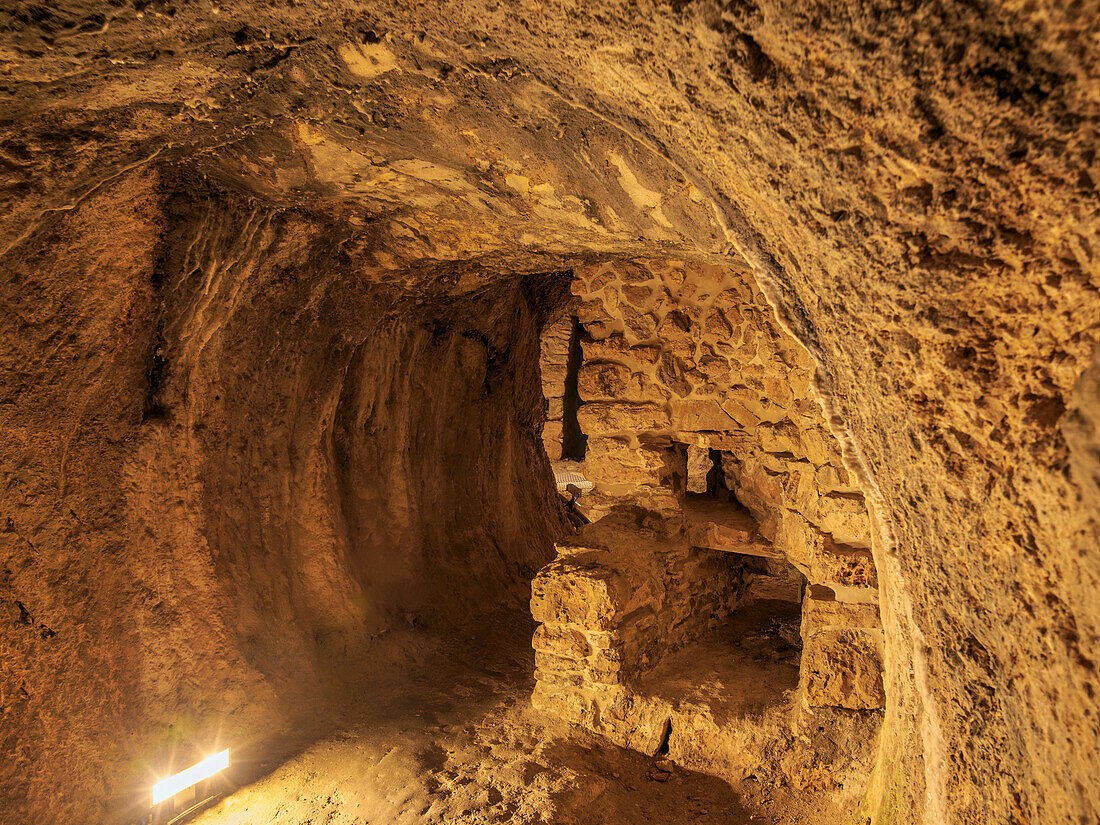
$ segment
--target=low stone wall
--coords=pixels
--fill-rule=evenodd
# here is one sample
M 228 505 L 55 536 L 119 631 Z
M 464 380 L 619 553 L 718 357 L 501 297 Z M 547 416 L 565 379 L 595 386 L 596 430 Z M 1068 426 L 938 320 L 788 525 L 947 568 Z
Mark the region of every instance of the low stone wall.
M 555 714 L 595 729 L 629 683 L 647 671 L 660 658 L 713 628 L 735 608 L 750 583 L 751 571 L 727 554 L 695 548 L 679 538 L 671 539 L 658 532 L 636 526 L 629 517 L 614 514 L 586 529 L 578 539 L 558 544 L 559 557 L 539 573 L 532 586 L 532 615 L 541 623 L 533 639 L 536 652 L 536 705 L 554 710 Z

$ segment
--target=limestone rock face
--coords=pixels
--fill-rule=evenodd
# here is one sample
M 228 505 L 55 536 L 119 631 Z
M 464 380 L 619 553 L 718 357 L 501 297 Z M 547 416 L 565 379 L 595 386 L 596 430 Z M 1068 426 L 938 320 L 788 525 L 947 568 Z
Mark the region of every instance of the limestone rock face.
M 246 738 L 279 726 L 341 667 L 380 645 L 403 649 L 404 612 L 456 587 L 408 585 L 409 564 L 427 581 L 482 572 L 515 586 L 545 561 L 559 528 L 540 445 L 536 321 L 518 321 L 544 290 L 524 274 L 593 270 L 575 312 L 595 351 L 631 353 L 633 373 L 658 376 L 670 394 L 650 436 L 699 447 L 694 432 L 671 431 L 681 401 L 710 396 L 738 426 L 706 447 L 747 457 L 722 471 L 767 538 L 851 603 L 874 593 L 884 622 L 886 718 L 866 810 L 873 822 L 1089 822 L 1099 809 L 1096 665 L 1100 636 L 1096 357 L 1100 313 L 1097 11 L 1094 4 L 934 2 L 900 10 L 859 2 L 411 3 L 111 4 L 74 2 L 6 5 L 2 14 L 0 246 L 0 456 L 4 482 L 0 525 L 0 805 L 30 821 L 117 822 L 128 766 L 185 731 L 230 726 Z M 822 490 L 866 495 L 869 524 L 832 520 L 782 479 L 781 464 L 811 464 Z M 605 262 L 681 258 L 753 275 L 713 287 L 633 263 L 610 293 L 598 284 Z M 765 306 L 800 346 L 792 350 L 737 336 Z M 605 496 L 664 506 L 662 488 L 634 481 Z M 794 407 L 770 383 L 772 354 L 785 364 Z M 666 289 L 700 311 L 665 314 Z M 823 426 L 802 427 L 806 401 L 821 405 Z
M 340 712 L 373 674 L 396 678 L 426 632 L 471 620 L 491 605 L 524 602 L 530 574 L 549 559 L 552 542 L 564 529 L 538 433 L 542 421 L 538 337 L 548 281 L 503 280 L 446 294 L 395 292 L 385 273 L 326 258 L 334 238 L 319 217 L 239 210 L 215 199 L 188 207 L 165 202 L 156 177 L 132 173 L 52 225 L 51 243 L 12 263 L 4 287 L 3 398 L 11 414 L 2 430 L 7 528 L 0 535 L 0 600 L 19 609 L 0 634 L 0 668 L 4 674 L 0 785 L 3 809 L 21 821 L 122 822 L 148 797 L 147 780 L 179 746 L 223 741 L 246 748 Z
M 812 707 L 835 707 L 856 709 L 881 708 L 885 706 L 881 664 L 883 641 L 881 626 L 874 606 L 853 604 L 807 598 L 803 605 L 801 633 L 803 641 L 801 673 L 807 703 Z

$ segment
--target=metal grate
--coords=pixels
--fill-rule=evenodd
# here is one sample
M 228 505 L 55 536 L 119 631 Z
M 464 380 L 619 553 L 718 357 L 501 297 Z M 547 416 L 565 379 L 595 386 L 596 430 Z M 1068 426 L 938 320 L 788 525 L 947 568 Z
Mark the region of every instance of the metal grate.
M 557 490 L 564 493 L 569 485 L 575 486 L 582 494 L 586 494 L 592 490 L 595 485 L 579 473 L 574 471 L 554 468 L 554 473 Z

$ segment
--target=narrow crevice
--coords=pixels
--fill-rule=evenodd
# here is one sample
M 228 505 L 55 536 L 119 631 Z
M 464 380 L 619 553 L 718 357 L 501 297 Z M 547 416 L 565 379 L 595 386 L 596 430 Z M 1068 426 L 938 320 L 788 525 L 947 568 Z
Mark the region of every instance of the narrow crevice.
M 574 316 L 568 356 L 563 407 L 563 434 L 562 459 L 584 461 L 587 442 L 587 437 L 581 429 L 578 416 L 579 407 L 583 404 L 579 394 L 578 375 L 582 360 L 581 336 L 583 328 Z
M 665 723 L 659 744 L 654 755 L 659 757 L 668 756 L 670 749 L 670 739 L 672 728 L 672 724 L 671 719 L 667 719 Z

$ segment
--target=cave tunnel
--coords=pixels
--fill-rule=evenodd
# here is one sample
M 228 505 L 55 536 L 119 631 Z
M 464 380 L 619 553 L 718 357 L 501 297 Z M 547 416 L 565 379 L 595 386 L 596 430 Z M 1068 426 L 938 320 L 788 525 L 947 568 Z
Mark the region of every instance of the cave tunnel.
M 1096 4 L 986 5 L 945 0 L 889 8 L 850 2 L 408 3 L 17 0 L 0 10 L 0 291 L 0 823 L 139 825 L 442 823 L 860 823 L 1100 823 L 1100 598 L 1100 47 Z

